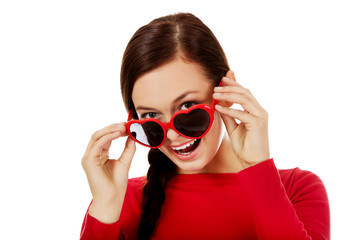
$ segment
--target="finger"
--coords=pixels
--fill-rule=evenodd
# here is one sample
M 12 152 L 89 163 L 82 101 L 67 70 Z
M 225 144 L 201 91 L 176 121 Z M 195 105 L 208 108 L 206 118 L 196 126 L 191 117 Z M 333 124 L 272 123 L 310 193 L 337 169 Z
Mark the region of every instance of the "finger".
M 223 84 L 222 88 L 220 87 L 215 88 L 220 91 L 222 90 L 225 91 L 237 92 L 248 96 L 253 98 L 256 102 L 257 101 L 253 94 L 252 94 L 250 90 L 242 86 L 238 83 L 233 80 L 226 77 L 223 78 L 224 86 Z
M 134 140 L 131 139 L 133 138 L 128 137 L 126 142 L 125 145 L 124 149 L 118 161 L 125 165 L 126 167 L 130 168 L 131 163 L 134 155 L 135 154 L 136 146 Z
M 116 132 L 121 132 L 122 137 L 123 136 L 126 136 L 127 134 L 124 121 L 123 123 L 118 123 L 112 124 L 101 129 L 97 131 L 92 135 L 87 149 L 92 148 L 95 142 L 105 135 L 109 133 Z
M 222 79 L 222 86 L 237 86 L 242 87 L 236 80 L 231 78 L 230 76 L 230 78 L 226 76 L 225 75 Z
M 112 141 L 110 141 L 104 145 L 102 150 L 105 151 L 109 151 Z
M 250 99 L 260 108 L 262 108 L 258 101 L 257 100 L 251 92 L 250 90 L 239 85 L 240 86 L 229 86 L 215 87 L 214 90 L 215 93 L 224 93 L 228 92 L 231 93 L 235 93 L 247 96 Z M 231 79 L 230 81 L 232 81 Z
M 235 119 L 224 114 L 223 114 L 219 111 L 223 120 L 224 123 L 227 131 L 230 137 L 232 135 L 230 134 L 234 131 L 238 124 L 236 123 Z M 217 105 L 214 107 L 218 106 L 220 105 Z
M 260 106 L 260 105 L 254 96 L 249 89 L 245 88 L 235 81 L 229 78 L 225 77 L 223 77 L 223 85 L 220 87 L 215 87 L 214 91 L 216 92 L 220 92 L 221 90 L 226 91 L 230 90 L 228 89 L 233 89 L 233 90 L 231 91 L 236 92 L 246 95 L 250 98 Z M 236 90 L 235 91 L 234 89 L 238 89 Z
M 215 93 L 227 93 L 225 92 L 231 93 L 235 93 L 247 96 L 252 99 L 256 101 L 256 99 L 250 91 L 250 90 L 243 87 L 237 86 L 224 86 L 220 87 L 215 87 L 214 90 Z
M 101 164 L 104 164 L 109 158 L 109 151 L 106 151 L 102 150 L 100 156 Z
M 243 111 L 220 106 L 221 105 L 215 105 L 215 109 L 222 114 L 231 118 L 234 119 L 234 123 L 236 118 L 237 119 L 245 124 L 247 124 L 251 122 L 254 118 L 252 115 Z
M 93 147 L 90 149 L 89 153 L 88 158 L 97 159 L 99 158 L 102 151 L 105 145 L 106 146 L 110 142 L 120 137 L 121 137 L 121 132 L 115 132 L 107 134 L 106 135 L 102 137 L 94 143 Z
M 239 104 L 242 106 L 245 111 L 247 111 L 256 116 L 260 116 L 261 110 L 258 106 L 251 101 L 248 96 L 237 94 L 239 93 L 214 93 L 213 96 L 213 98 L 219 101 L 224 101 Z
M 83 158 L 87 158 L 89 155 L 89 154 L 95 143 L 98 139 L 106 134 L 117 131 L 120 131 L 124 137 L 125 136 L 128 135 L 127 134 L 125 126 L 125 123 L 114 123 L 116 124 L 112 124 L 102 129 L 97 131 L 92 135 L 90 140 L 88 144 Z

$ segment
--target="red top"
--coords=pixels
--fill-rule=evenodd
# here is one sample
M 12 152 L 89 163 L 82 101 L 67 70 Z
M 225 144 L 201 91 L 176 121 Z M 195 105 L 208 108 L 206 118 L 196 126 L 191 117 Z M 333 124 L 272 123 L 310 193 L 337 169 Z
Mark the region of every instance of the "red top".
M 152 235 L 152 240 L 169 239 L 175 240 L 196 239 L 218 240 L 223 239 L 229 240 L 236 239 L 273 239 L 280 240 L 311 239 L 315 240 L 324 239 L 330 239 L 330 220 L 329 205 L 326 190 L 321 180 L 313 173 L 296 168 L 287 170 L 277 170 L 272 159 L 263 162 L 236 173 L 184 174 L 178 174 L 172 177 L 167 186 L 165 193 L 166 197 L 157 226 Z M 82 226 L 81 240 L 98 239 L 104 239 L 108 240 L 117 239 L 136 240 L 137 230 L 141 214 L 142 188 L 145 182 L 145 177 L 129 179 L 128 186 L 120 218 L 118 222 L 111 224 L 103 224 L 87 213 Z

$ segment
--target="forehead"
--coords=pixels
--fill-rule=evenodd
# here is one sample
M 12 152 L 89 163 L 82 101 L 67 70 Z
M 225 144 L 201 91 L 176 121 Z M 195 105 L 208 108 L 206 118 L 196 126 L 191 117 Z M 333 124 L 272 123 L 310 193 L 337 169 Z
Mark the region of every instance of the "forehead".
M 198 91 L 197 96 L 201 97 L 205 97 L 212 93 L 213 84 L 206 77 L 202 71 L 201 67 L 197 64 L 189 62 L 185 62 L 180 59 L 176 59 L 140 77 L 135 83 L 132 94 L 132 99 L 135 105 L 135 107 L 141 105 L 152 107 L 161 107 L 165 105 L 169 105 L 175 98 L 187 91 Z

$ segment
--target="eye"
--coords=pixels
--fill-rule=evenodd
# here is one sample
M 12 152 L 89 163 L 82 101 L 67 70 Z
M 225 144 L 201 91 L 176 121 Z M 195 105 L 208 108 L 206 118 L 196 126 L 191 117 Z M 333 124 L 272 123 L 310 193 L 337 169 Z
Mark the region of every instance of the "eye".
M 143 119 L 150 118 L 156 118 L 156 114 L 157 115 L 155 112 L 147 112 L 149 113 L 145 113 L 141 114 L 141 118 Z
M 197 104 L 196 102 L 187 102 L 183 103 L 180 107 L 180 110 L 185 110 Z

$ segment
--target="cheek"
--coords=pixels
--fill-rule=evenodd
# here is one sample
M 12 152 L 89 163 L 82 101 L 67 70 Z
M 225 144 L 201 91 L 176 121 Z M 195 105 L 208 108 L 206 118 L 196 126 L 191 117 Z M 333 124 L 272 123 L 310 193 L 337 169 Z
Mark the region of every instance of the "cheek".
M 158 149 L 166 155 L 167 155 L 169 151 L 168 150 L 165 146 L 164 148 L 164 145 L 159 148 Z
M 220 141 L 221 143 L 221 138 L 223 131 L 223 126 L 221 117 L 219 113 L 215 111 L 214 120 L 211 128 L 206 136 L 208 137 L 210 142 L 215 145 L 216 144 L 217 146 Z

